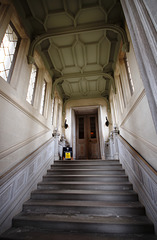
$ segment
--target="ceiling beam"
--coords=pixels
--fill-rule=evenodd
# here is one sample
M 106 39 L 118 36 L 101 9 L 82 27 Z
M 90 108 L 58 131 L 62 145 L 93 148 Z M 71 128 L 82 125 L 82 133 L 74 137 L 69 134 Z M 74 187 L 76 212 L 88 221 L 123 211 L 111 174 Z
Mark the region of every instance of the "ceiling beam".
M 88 77 L 99 76 L 103 76 L 106 80 L 110 80 L 114 91 L 116 94 L 116 90 L 114 78 L 109 74 L 107 73 L 95 71 L 96 72 L 92 71 L 90 72 L 78 73 L 66 74 L 59 78 L 57 78 L 53 84 L 52 89 L 52 96 L 54 92 L 56 87 L 58 84 L 63 83 L 64 80 L 74 78 L 81 78 Z
M 88 24 L 83 24 L 79 26 L 75 27 L 68 27 L 52 29 L 43 34 L 39 35 L 31 42 L 28 54 L 28 62 L 29 64 L 34 63 L 34 59 L 33 59 L 35 47 L 45 40 L 55 36 L 59 36 L 64 37 L 65 35 L 78 34 L 85 32 L 88 32 L 102 30 L 109 30 L 115 32 L 120 35 L 123 43 L 123 47 L 126 52 L 130 51 L 129 50 L 129 44 L 128 40 L 127 35 L 124 29 L 117 25 L 111 24 L 106 24 L 104 22 L 100 22 L 96 23 Z

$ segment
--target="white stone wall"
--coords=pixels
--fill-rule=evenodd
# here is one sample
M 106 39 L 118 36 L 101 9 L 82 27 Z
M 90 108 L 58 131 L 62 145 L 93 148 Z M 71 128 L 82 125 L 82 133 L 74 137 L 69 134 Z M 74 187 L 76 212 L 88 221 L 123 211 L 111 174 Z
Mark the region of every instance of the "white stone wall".
M 41 58 L 36 52 L 34 58 L 39 71 L 38 72 L 35 94 L 33 105 L 29 104 L 26 99 L 32 65 L 27 63 L 27 57 L 30 42 L 22 27 L 14 9 L 9 5 L 3 4 L 0 9 L 0 24 L 1 28 L 0 35 L 0 40 L 2 39 L 10 20 L 12 21 L 21 38 L 21 41 L 11 79 L 10 83 L 7 82 L 0 76 L 0 175 L 2 176 L 20 162 L 27 156 L 41 146 L 41 145 L 52 137 L 53 126 L 51 121 L 52 103 L 51 95 L 52 83 L 51 77 L 45 68 Z M 42 83 L 44 79 L 47 83 L 47 87 L 44 111 L 43 115 L 40 114 L 41 97 Z
M 133 184 L 134 189 L 138 194 L 140 202 L 145 206 L 146 212 L 146 213 L 150 219 L 151 219 L 154 224 L 155 229 L 157 234 L 157 176 L 156 171 L 149 166 L 145 160 L 130 147 L 129 146 L 121 137 L 118 138 L 119 154 L 120 162 L 122 163 L 124 170 L 125 168 L 126 173 L 129 177 L 130 182 Z
M 157 136 L 154 123 L 152 117 L 146 94 L 144 86 L 141 77 L 136 59 L 136 57 L 132 43 L 130 38 L 129 33 L 126 26 L 127 33 L 130 43 L 130 51 L 126 55 L 128 59 L 130 67 L 132 78 L 134 85 L 134 91 L 133 95 L 130 94 L 128 83 L 125 67 L 123 59 L 120 59 L 117 63 L 115 74 L 115 78 L 117 94 L 111 93 L 110 99 L 111 103 L 111 108 L 112 118 L 118 126 L 120 131 L 121 136 L 129 142 L 132 147 L 136 149 L 141 155 L 153 168 L 157 170 Z M 121 77 L 126 105 L 124 107 L 123 98 L 121 92 L 119 80 L 119 73 Z
M 50 165 L 53 164 L 54 158 L 54 139 L 51 139 L 41 147 L 26 158 L 11 171 L 4 175 L 0 180 L 0 234 L 6 230 L 11 226 L 12 222 L 12 218 L 22 210 L 22 206 L 24 202 L 30 198 L 31 191 L 37 189 L 37 183 L 42 180 L 42 176 L 47 173 L 46 172 L 49 167 L 50 169 Z
M 146 94 L 148 102 L 155 128 L 157 134 L 157 83 L 156 79 L 157 73 L 157 50 L 156 45 L 157 33 L 156 28 L 157 30 L 157 16 L 156 18 L 157 7 L 156 0 L 147 1 L 145 0 L 138 1 L 126 0 L 121 0 L 121 2 L 124 13 L 130 34 L 135 52 L 143 84 L 144 84 Z
M 55 126 L 52 123 L 52 100 L 51 96 L 52 82 L 50 75 L 46 70 L 40 57 L 36 52 L 34 57 L 35 62 L 39 70 L 38 74 L 34 100 L 33 105 L 29 104 L 26 100 L 27 93 L 31 70 L 32 65 L 27 63 L 27 56 L 30 42 L 29 39 L 25 33 L 13 8 L 8 5 L 1 5 L 0 10 L 0 24 L 1 28 L 0 35 L 0 41 L 1 41 L 6 30 L 8 24 L 11 20 L 21 37 L 21 41 L 14 68 L 10 83 L 7 82 L 0 76 L 0 233 L 1 233 L 11 226 L 12 217 L 21 211 L 23 202 L 29 198 L 31 191 L 35 189 L 38 183 L 42 178 L 46 171 L 54 161 L 54 140 L 52 137 L 52 132 Z M 47 87 L 44 111 L 41 116 L 40 112 L 42 83 L 44 79 L 47 83 Z

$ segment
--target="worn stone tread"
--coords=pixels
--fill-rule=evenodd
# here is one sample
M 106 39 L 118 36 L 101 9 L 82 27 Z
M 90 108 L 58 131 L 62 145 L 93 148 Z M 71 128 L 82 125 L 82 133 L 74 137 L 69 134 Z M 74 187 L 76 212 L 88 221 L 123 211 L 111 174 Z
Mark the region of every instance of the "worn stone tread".
M 145 216 L 136 216 L 136 218 L 133 216 L 95 216 L 94 214 L 94 216 L 87 214 L 83 214 L 79 215 L 75 214 L 76 215 L 67 215 L 47 214 L 27 214 L 23 212 L 14 217 L 14 221 L 19 220 L 23 220 L 26 222 L 27 220 L 30 224 L 32 222 L 30 221 L 43 222 L 56 222 L 83 223 L 92 223 L 97 224 L 114 225 L 138 225 L 152 225 L 152 222 Z
M 62 168 L 66 167 L 73 168 L 74 166 L 79 168 L 80 167 L 88 168 L 89 167 L 98 167 L 96 166 L 101 167 L 105 167 L 103 168 L 108 167 L 122 167 L 122 164 L 121 164 L 117 162 L 110 163 L 106 163 L 98 164 L 95 162 L 95 164 L 91 163 L 93 164 L 86 163 L 82 164 L 83 163 L 69 164 L 71 163 L 66 164 L 62 163 L 63 164 L 57 164 L 51 165 L 52 170 L 53 169 L 57 169 L 57 167 Z
M 89 164 L 94 163 L 98 163 L 96 164 L 100 163 L 101 164 L 106 163 L 110 163 L 108 164 L 113 163 L 119 163 L 119 160 L 113 159 L 104 160 L 100 159 L 78 159 L 80 160 L 76 159 L 78 160 L 56 160 L 55 159 L 54 164 L 71 164 L 75 163 L 73 164 L 82 163 L 80 164 L 84 163 Z
M 64 178 L 69 177 L 75 178 L 78 177 L 97 177 L 101 178 L 106 177 L 117 177 L 122 178 L 120 177 L 128 178 L 125 174 L 121 175 L 117 175 L 115 174 L 111 175 L 107 174 L 100 175 L 96 174 L 91 174 L 87 175 L 85 174 L 79 175 L 81 174 L 69 175 L 71 174 L 66 175 L 62 174 L 64 175 L 60 174 L 56 174 L 55 176 L 53 175 L 46 175 L 43 177 L 49 177 L 49 178 L 53 177 L 51 178 L 56 177 L 66 177 Z
M 145 209 L 143 205 L 138 202 L 114 202 L 114 203 L 110 201 L 87 201 L 81 200 L 83 201 L 73 200 L 57 200 L 59 201 L 53 200 L 36 200 L 32 199 L 28 201 L 23 205 L 23 211 L 26 213 L 39 213 L 37 214 L 43 213 L 64 214 L 84 214 L 105 216 L 135 216 L 139 215 L 144 216 L 145 214 Z
M 24 205 L 38 205 L 45 206 L 43 205 L 52 206 L 75 206 L 96 207 L 120 207 L 124 208 L 126 207 L 130 208 L 134 207 L 138 208 L 142 208 L 144 207 L 139 201 L 135 202 L 115 202 L 97 201 L 88 201 L 70 200 L 45 200 L 37 200 L 31 199 L 24 203 Z
M 104 172 L 113 171 L 117 171 L 118 173 L 118 171 L 122 172 L 126 171 L 125 170 L 121 168 L 119 169 L 114 169 L 116 168 L 111 169 L 107 169 L 103 168 L 99 169 L 78 169 L 80 168 L 76 169 L 67 168 L 65 169 L 61 168 L 59 169 L 48 169 L 47 172 L 56 172 L 61 171 L 62 172 L 66 172 L 70 171 L 75 173 L 76 172 L 84 172 L 88 171 L 92 172 L 99 171 L 101 172 L 106 171 Z
M 87 195 L 94 194 L 98 195 L 99 194 L 112 195 L 113 193 L 113 195 L 117 194 L 122 195 L 137 195 L 137 193 L 133 190 L 120 191 L 120 190 L 115 191 L 111 190 L 110 191 L 104 190 L 81 190 L 77 189 L 79 190 L 69 189 L 71 190 L 67 189 L 63 189 L 59 190 L 36 190 L 32 192 L 32 194 L 36 193 L 41 194 L 70 194 L 79 194 L 77 195 L 83 194 Z
M 109 182 L 93 181 L 88 182 L 84 181 L 74 181 L 76 182 L 72 181 L 47 181 L 47 182 L 45 181 L 43 182 L 39 182 L 38 185 L 41 184 L 45 185 L 46 184 L 50 185 L 53 184 L 62 185 L 60 184 L 65 185 L 69 184 L 74 185 L 132 185 L 131 183 L 127 181 L 128 182 Z
M 103 234 L 91 233 L 93 234 L 87 233 L 79 233 L 69 232 L 71 233 L 63 232 L 52 232 L 40 229 L 38 229 L 30 227 L 21 227 L 17 228 L 13 228 L 9 230 L 4 234 L 0 237 L 0 240 L 38 240 L 75 240 L 124 240 L 157 240 L 157 236 L 148 234 Z

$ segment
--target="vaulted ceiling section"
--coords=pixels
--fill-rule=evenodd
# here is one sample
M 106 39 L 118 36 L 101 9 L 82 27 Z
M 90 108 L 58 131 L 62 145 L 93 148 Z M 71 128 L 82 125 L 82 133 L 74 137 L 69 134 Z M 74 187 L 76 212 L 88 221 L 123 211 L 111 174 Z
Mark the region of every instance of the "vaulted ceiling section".
M 111 85 L 115 91 L 114 74 L 113 75 L 120 46 L 122 43 L 124 51 L 128 51 L 129 46 L 125 30 L 124 29 L 124 18 L 122 9 L 119 0 L 21 0 L 12 0 L 13 3 L 21 18 L 21 20 L 31 40 L 31 42 L 28 57 L 29 64 L 33 62 L 34 49 L 38 51 L 43 59 L 44 63 L 52 77 L 53 85 L 53 92 L 56 88 L 61 96 L 64 102 L 69 99 L 74 99 L 100 97 L 104 97 L 108 99 L 111 87 Z

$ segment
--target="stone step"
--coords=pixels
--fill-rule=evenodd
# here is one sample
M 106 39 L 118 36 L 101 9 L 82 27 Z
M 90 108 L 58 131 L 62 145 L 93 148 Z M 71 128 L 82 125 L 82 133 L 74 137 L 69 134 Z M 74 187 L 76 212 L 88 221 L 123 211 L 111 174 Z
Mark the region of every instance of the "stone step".
M 76 161 L 55 161 L 53 166 L 47 171 L 47 175 L 43 176 L 43 181 L 39 183 L 37 189 L 31 193 L 31 199 L 26 202 L 23 206 L 23 211 L 13 219 L 13 226 L 10 240 L 20 239 L 45 240 L 53 239 L 60 240 L 60 239 L 69 240 L 73 239 L 78 240 L 124 240 L 128 239 L 130 234 L 130 240 L 141 239 L 138 237 L 142 235 L 141 240 L 154 240 L 154 228 L 152 224 L 145 215 L 145 209 L 138 201 L 138 196 L 133 190 L 133 186 L 129 182 L 124 170 L 118 160 L 78 160 Z M 12 233 L 15 226 L 16 228 L 15 234 Z M 5 233 L 4 240 L 7 240 L 6 235 Z M 96 235 L 99 235 L 98 239 Z
M 103 233 L 110 233 L 115 234 L 115 233 L 119 234 L 123 233 L 132 234 L 149 234 L 153 233 L 154 229 L 152 223 L 144 216 L 129 217 L 123 216 L 109 216 L 103 217 L 99 216 L 79 215 L 65 215 L 43 214 L 28 214 L 22 213 L 18 215 L 13 219 L 13 227 L 29 226 L 52 231 L 66 232 L 70 232 Z
M 106 175 L 108 174 L 100 175 L 94 175 L 90 174 L 92 175 L 47 175 L 43 176 L 43 181 L 93 181 L 110 182 L 115 182 L 115 181 L 119 182 L 123 182 L 128 180 L 128 176 L 124 175 Z
M 145 214 L 145 210 L 143 206 L 143 205 L 138 202 L 116 202 L 94 201 L 82 201 L 74 200 L 76 201 L 68 200 L 57 200 L 59 201 L 51 200 L 34 200 L 32 199 L 28 201 L 23 205 L 23 211 L 26 213 L 44 213 L 46 214 L 51 213 L 59 215 L 61 214 L 66 215 L 64 214 L 70 215 L 77 214 L 102 215 L 105 217 L 108 216 L 128 216 L 128 215 L 132 216 L 143 215 Z
M 37 228 L 33 228 L 32 226 L 30 227 L 24 227 L 12 228 L 10 229 L 2 235 L 0 239 L 3 240 L 24 240 L 28 239 L 33 240 L 64 240 L 81 240 L 130 240 L 157 240 L 157 236 L 156 236 L 152 234 L 141 234 L 143 233 L 137 234 L 114 234 L 94 233 L 90 233 L 62 232 L 53 232 L 50 230 L 45 230 Z
M 112 169 L 114 170 L 107 170 L 102 168 L 102 169 L 97 170 L 95 169 L 51 169 L 47 170 L 47 174 L 49 175 L 50 174 L 56 175 L 60 174 L 67 175 L 65 174 L 70 175 L 86 175 L 84 174 L 89 175 L 94 174 L 98 175 L 96 174 L 103 175 L 101 174 L 116 175 L 123 175 L 125 174 L 125 170 L 121 169 L 116 170 Z
M 62 165 L 69 164 L 79 164 L 84 165 L 82 164 L 89 165 L 100 165 L 98 164 L 103 165 L 109 165 L 116 164 L 120 164 L 119 160 L 56 160 L 55 159 L 54 164 L 64 164 Z
M 57 164 L 51 165 L 51 169 L 63 169 L 61 168 L 68 169 L 101 169 L 103 168 L 107 170 L 118 170 L 122 169 L 122 165 L 118 163 L 116 165 L 116 163 L 114 164 L 110 164 L 112 165 L 106 164 L 100 164 L 102 165 L 98 164 L 100 165 L 94 164 Z
M 114 201 L 112 202 L 119 201 L 136 201 L 139 199 L 138 198 L 137 194 L 133 191 L 110 191 L 90 190 L 46 190 L 36 190 L 32 192 L 31 197 L 32 199 L 41 200 L 45 199 L 46 200 L 79 200 L 86 201 L 90 200 L 103 201 Z
M 38 189 L 46 189 L 44 190 L 52 189 L 61 190 L 61 189 L 86 190 L 132 190 L 133 188 L 132 184 L 128 182 L 121 182 L 123 183 L 115 182 L 95 182 L 97 181 L 93 182 L 91 181 L 87 182 L 79 181 L 81 182 L 73 181 L 69 182 L 63 181 L 64 182 L 60 181 L 58 182 L 52 181 L 46 181 L 38 183 Z

